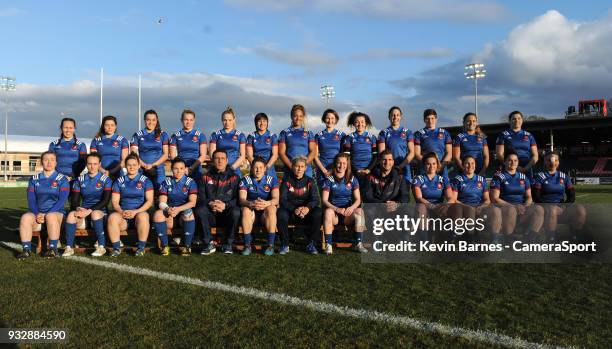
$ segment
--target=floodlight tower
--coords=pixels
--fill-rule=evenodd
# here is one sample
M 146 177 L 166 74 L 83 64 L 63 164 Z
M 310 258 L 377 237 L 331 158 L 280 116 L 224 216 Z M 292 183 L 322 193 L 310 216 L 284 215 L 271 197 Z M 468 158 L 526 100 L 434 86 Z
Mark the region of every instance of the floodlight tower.
M 478 79 L 483 79 L 486 75 L 486 71 L 484 68 L 484 64 L 480 63 L 472 63 L 465 66 L 465 71 L 464 75 L 466 79 L 474 79 L 475 103 L 475 114 L 478 115 L 478 96 L 477 83 Z
M 0 76 L 0 89 L 4 90 L 5 94 L 5 122 L 4 157 L 4 180 L 7 181 L 8 179 L 7 170 L 8 172 L 8 113 L 9 91 L 13 91 L 16 89 L 15 80 L 17 80 L 13 77 L 4 76 Z
M 329 103 L 330 101 L 335 95 L 334 87 L 330 85 L 325 85 L 320 88 L 321 90 L 321 97 L 326 100 L 326 106 L 329 107 Z

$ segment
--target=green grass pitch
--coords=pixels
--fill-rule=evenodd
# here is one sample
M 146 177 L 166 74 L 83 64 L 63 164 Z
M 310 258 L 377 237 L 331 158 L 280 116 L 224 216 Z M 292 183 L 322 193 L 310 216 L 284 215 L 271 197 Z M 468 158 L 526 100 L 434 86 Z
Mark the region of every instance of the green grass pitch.
M 99 259 L 183 276 L 241 286 L 344 306 L 381 312 L 468 329 L 491 331 L 537 343 L 566 346 L 609 348 L 612 338 L 612 267 L 608 265 L 466 264 L 362 264 L 358 253 L 342 250 L 331 256 L 311 256 L 296 250 L 285 256 L 264 257 L 258 253 L 249 257 L 218 254 L 204 257 L 196 254 L 189 257 L 174 255 L 164 258 L 152 252 L 140 259 L 125 255 L 115 260 L 105 257 Z M 429 348 L 451 347 L 486 348 L 490 344 L 378 322 L 322 313 L 311 310 L 170 281 L 120 272 L 64 259 L 46 260 L 37 256 L 25 261 L 17 261 L 12 250 L 0 247 L 0 327 L 35 328 L 66 328 L 70 330 L 68 347 L 262 347 L 362 347 L 379 346 Z M 25 189 L 0 189 L 0 240 L 18 242 L 18 221 L 26 206 Z M 612 186 L 577 186 L 577 201 L 591 203 L 612 202 Z

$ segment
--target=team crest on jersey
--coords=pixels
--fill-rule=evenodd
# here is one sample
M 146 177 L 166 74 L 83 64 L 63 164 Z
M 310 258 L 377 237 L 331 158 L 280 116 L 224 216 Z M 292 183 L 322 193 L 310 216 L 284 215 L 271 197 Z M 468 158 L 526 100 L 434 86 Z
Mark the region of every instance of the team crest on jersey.
M 477 182 L 477 188 L 480 189 L 482 188 L 482 183 L 481 182 Z
M 303 137 L 305 140 L 308 136 L 308 133 L 307 132 L 303 132 L 302 138 Z
M 235 134 L 232 138 L 233 142 L 234 141 L 238 140 L 238 136 L 236 135 Z
M 335 140 L 335 141 L 339 140 L 339 136 L 337 133 L 335 136 L 334 134 L 333 140 Z
M 438 183 L 437 186 L 438 189 L 442 189 L 442 183 Z
M 477 137 L 476 141 L 477 139 L 477 143 L 478 141 L 479 143 L 483 140 L 482 139 L 481 137 Z
M 442 133 L 438 133 L 438 139 L 443 139 L 444 138 L 444 134 Z
M 113 140 L 112 146 L 116 148 L 119 147 L 119 143 L 116 139 L 114 142 Z
M 348 182 L 350 183 L 347 183 L 346 187 L 347 189 L 351 189 L 352 187 L 352 183 Z
M 369 144 L 371 143 L 371 140 L 368 138 L 367 139 L 366 137 L 365 142 Z
M 102 187 L 102 182 L 98 181 L 96 184 L 96 188 L 98 188 L 98 189 Z
M 58 183 L 57 181 L 53 181 L 51 184 L 52 189 L 53 188 L 57 188 L 58 187 Z
M 267 183 L 266 185 L 264 185 L 263 189 L 265 192 L 269 192 L 270 191 L 270 187 Z
M 198 138 L 195 134 L 192 138 L 193 143 L 194 142 L 197 142 L 198 140 Z
M 564 184 L 564 179 L 559 179 L 559 183 L 562 184 Z
M 154 138 L 156 142 L 159 142 L 160 140 L 160 135 L 156 135 L 158 136 L 154 136 L 156 137 Z
M 401 138 L 405 138 L 406 137 L 406 133 L 405 132 L 401 132 L 400 135 Z
M 184 186 L 182 189 L 183 194 L 184 193 L 187 193 L 188 191 L 187 187 Z
M 75 144 L 73 145 L 72 145 L 71 149 L 73 150 L 77 150 L 77 145 Z
M 522 178 L 520 181 L 519 179 L 519 184 L 522 186 L 526 185 L 525 184 L 525 182 Z
M 136 188 L 138 189 L 142 189 L 142 182 L 137 182 L 136 184 Z
M 266 136 L 265 141 L 266 144 L 270 144 L 271 142 L 271 137 L 267 137 Z
M 523 141 L 528 141 L 529 139 L 528 135 L 524 135 L 523 137 Z

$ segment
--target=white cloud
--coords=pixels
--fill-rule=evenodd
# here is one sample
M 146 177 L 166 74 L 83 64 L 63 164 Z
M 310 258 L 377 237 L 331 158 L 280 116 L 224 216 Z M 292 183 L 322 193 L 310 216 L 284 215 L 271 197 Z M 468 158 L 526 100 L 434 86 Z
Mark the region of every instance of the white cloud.
M 365 60 L 383 60 L 392 59 L 415 58 L 437 58 L 448 57 L 452 55 L 452 50 L 445 48 L 435 48 L 419 50 L 405 50 L 381 48 L 371 48 L 366 51 L 352 55 L 352 59 Z
M 282 49 L 276 44 L 268 44 L 251 47 L 240 46 L 232 48 L 223 48 L 222 52 L 230 54 L 252 54 L 262 58 L 284 64 L 303 68 L 309 72 L 322 71 L 329 70 L 339 63 L 338 60 L 324 53 L 316 52 L 311 48 L 304 48 L 296 49 L 290 48 L 286 49 Z

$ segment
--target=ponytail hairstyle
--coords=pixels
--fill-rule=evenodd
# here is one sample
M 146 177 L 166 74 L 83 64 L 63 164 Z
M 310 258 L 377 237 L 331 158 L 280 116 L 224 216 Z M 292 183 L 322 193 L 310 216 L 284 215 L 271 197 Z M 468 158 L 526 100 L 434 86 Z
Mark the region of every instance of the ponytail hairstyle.
M 108 115 L 103 118 L 99 129 L 95 136 L 95 138 L 102 138 L 103 134 L 104 136 L 105 134 L 104 126 L 105 122 L 110 120 L 114 122 L 116 127 L 117 123 L 117 121 L 116 117 L 111 115 Z
M 307 118 L 305 109 L 303 105 L 299 104 L 294 104 L 291 109 L 291 113 L 290 114 L 292 119 L 294 117 L 296 112 L 301 110 L 304 115 L 301 127 L 305 130 L 307 129 L 307 124 L 306 126 L 307 120 Z
M 358 117 L 364 117 L 366 125 L 367 130 L 368 129 L 372 127 L 372 123 L 370 117 L 366 114 L 362 112 L 353 111 L 353 112 L 349 114 L 347 122 L 347 126 L 352 127 Z
M 335 168 L 340 158 L 345 158 L 347 161 L 347 168 L 345 173 L 344 180 L 345 184 L 349 183 L 352 177 L 351 164 L 350 155 L 342 152 L 337 154 L 334 158 L 333 165 L 335 170 Z M 334 172 L 334 178 L 335 176 L 335 171 Z
M 475 113 L 471 112 L 467 112 L 463 117 L 463 123 L 464 125 L 468 117 L 472 116 L 476 117 L 476 120 L 478 120 L 478 116 Z M 476 130 L 475 128 L 475 133 L 484 138 L 486 138 L 486 134 L 484 134 L 481 130 L 480 125 L 477 125 Z M 465 126 L 464 129 L 465 131 Z
M 236 115 L 234 109 L 230 106 L 229 106 L 222 112 L 221 117 L 222 121 L 223 120 L 223 116 L 227 114 L 233 115 L 232 116 L 234 120 L 234 128 L 236 128 L 235 119 L 236 121 Z
M 151 110 L 147 110 L 144 114 L 143 118 L 146 120 L 146 116 L 150 114 L 155 115 L 157 122 L 155 128 L 155 138 L 160 137 L 162 131 L 161 128 L 159 117 L 156 111 L 152 109 Z
M 61 120 L 59 128 L 60 128 L 60 135 L 58 139 L 58 143 L 60 143 L 63 138 L 63 131 L 61 130 L 65 122 L 71 122 L 75 125 L 74 126 L 76 130 L 76 123 L 75 119 L 68 117 L 66 117 Z M 73 137 L 76 143 L 77 140 L 76 131 L 73 135 Z

